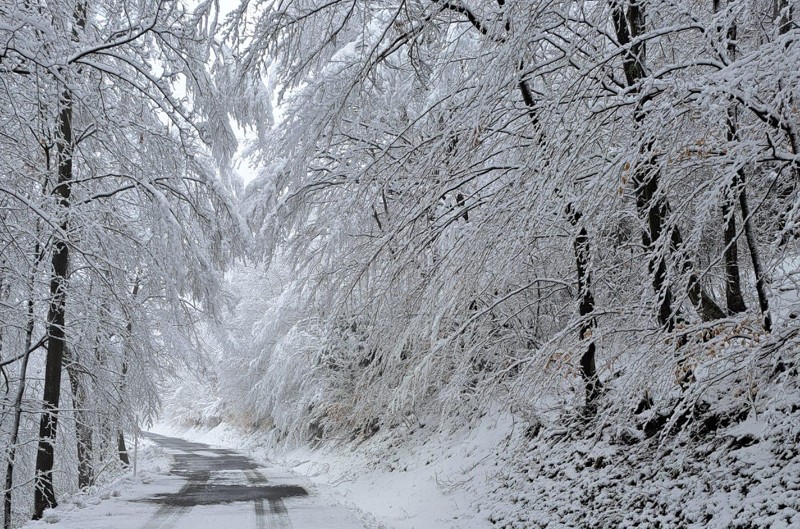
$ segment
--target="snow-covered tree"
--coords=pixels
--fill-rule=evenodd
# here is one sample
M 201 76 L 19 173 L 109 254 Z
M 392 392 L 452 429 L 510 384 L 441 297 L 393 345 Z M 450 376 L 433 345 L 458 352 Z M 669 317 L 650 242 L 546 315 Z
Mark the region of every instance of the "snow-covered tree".
M 214 45 L 217 9 L 212 3 L 192 7 L 178 1 L 66 1 L 58 3 L 12 3 L 0 6 L 3 16 L 0 68 L 5 89 L 2 93 L 2 220 L 4 303 L 2 340 L 4 368 L 17 370 L 15 407 L 30 409 L 36 387 L 26 383 L 28 352 L 45 347 L 45 362 L 33 361 L 31 367 L 44 370 L 43 401 L 36 453 L 34 518 L 56 503 L 53 478 L 56 450 L 68 449 L 57 441 L 58 417 L 67 417 L 75 428 L 79 484 L 82 488 L 94 481 L 96 463 L 118 448 L 124 449 L 123 429 L 133 426 L 133 412 L 153 413 L 157 405 L 156 381 L 173 365 L 192 356 L 193 324 L 218 302 L 221 273 L 229 259 L 241 250 L 243 227 L 235 211 L 230 164 L 236 143 L 228 117 L 237 88 L 229 86 L 223 49 Z M 13 454 L 6 475 L 5 526 L 12 524 Z M 63 413 L 62 370 L 69 376 L 73 413 Z M 17 419 L 7 445 L 11 451 L 31 441 L 21 438 Z
M 792 2 L 713 2 L 688 4 L 661 0 L 592 2 L 358 1 L 289 0 L 245 6 L 229 19 L 230 46 L 243 60 L 243 74 L 268 74 L 283 108 L 276 127 L 253 143 L 253 162 L 262 168 L 244 203 L 268 255 L 278 253 L 293 262 L 293 271 L 307 293 L 306 316 L 324 325 L 320 364 L 348 375 L 308 410 L 308 422 L 351 431 L 396 423 L 433 401 L 472 411 L 474 400 L 510 394 L 514 405 L 537 408 L 536 401 L 589 404 L 610 381 L 618 389 L 609 409 L 621 413 L 671 400 L 674 391 L 698 383 L 695 367 L 705 362 L 709 330 L 734 337 L 743 326 L 755 334 L 773 331 L 768 285 L 770 273 L 786 254 L 794 251 L 798 73 L 788 65 L 798 57 Z

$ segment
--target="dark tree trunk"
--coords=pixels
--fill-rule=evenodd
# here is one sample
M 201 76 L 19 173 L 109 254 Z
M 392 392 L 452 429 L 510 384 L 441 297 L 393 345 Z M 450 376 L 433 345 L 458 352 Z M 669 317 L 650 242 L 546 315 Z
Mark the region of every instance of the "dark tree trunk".
M 696 311 L 701 317 L 703 321 L 712 321 L 718 319 L 724 318 L 726 314 L 713 299 L 702 288 L 699 278 L 696 273 L 692 271 L 693 266 L 693 262 L 691 258 L 686 257 L 683 261 L 681 268 L 681 273 L 688 274 L 687 293 L 689 298 Z M 683 241 L 680 232 L 677 227 L 672 230 L 671 243 L 671 251 L 676 251 L 683 248 Z
M 130 465 L 129 455 L 127 450 L 123 430 L 120 428 L 117 435 L 117 451 L 120 461 L 126 466 Z M 125 394 L 127 370 L 128 370 L 127 359 L 123 357 L 122 369 L 120 385 L 120 399 L 124 399 Z M 132 328 L 132 324 L 129 320 L 127 327 L 129 338 Z M 134 298 L 138 289 L 138 278 L 133 291 Z
M 639 152 L 644 162 L 633 168 L 632 180 L 637 201 L 637 211 L 646 224 L 642 236 L 643 245 L 650 255 L 648 265 L 654 290 L 658 299 L 657 318 L 660 325 L 668 331 L 674 330 L 678 315 L 673 305 L 672 287 L 668 281 L 668 266 L 667 257 L 682 249 L 682 239 L 678 226 L 672 226 L 669 231 L 669 241 L 666 245 L 661 237 L 667 236 L 666 230 L 670 207 L 666 196 L 660 193 L 660 171 L 653 152 L 653 139 L 643 138 Z M 646 77 L 646 48 L 644 39 L 639 39 L 645 30 L 645 14 L 641 4 L 633 0 L 627 2 L 627 12 L 623 0 L 612 1 L 612 22 L 619 45 L 626 48 L 623 58 L 623 69 L 627 86 L 638 91 L 638 83 Z M 724 313 L 709 295 L 704 291 L 696 274 L 690 272 L 686 293 L 699 315 L 706 321 L 724 317 Z M 635 109 L 633 118 L 637 128 L 647 116 L 641 100 Z M 681 271 L 688 274 L 693 266 L 692 259 L 683 259 Z
M 746 242 L 750 254 L 756 282 L 756 290 L 764 327 L 767 332 L 771 332 L 771 319 L 763 269 L 761 263 L 755 235 L 752 226 L 752 222 L 747 193 L 745 170 L 739 167 L 736 172 L 734 183 L 732 187 L 734 200 L 738 199 L 743 221 Z M 727 141 L 739 141 L 737 110 L 734 102 L 731 102 L 727 116 Z M 733 21 L 726 34 L 728 55 L 730 60 L 736 60 L 736 50 L 737 25 Z M 790 14 L 783 9 L 787 6 L 785 0 L 775 0 L 776 18 L 780 16 L 786 17 Z M 732 230 L 730 237 L 735 237 L 735 225 L 732 228 L 728 226 L 726 230 L 726 246 L 729 236 L 728 232 Z M 782 21 L 779 31 L 782 35 L 787 30 Z M 726 250 L 726 279 L 728 276 L 728 254 Z M 730 211 L 732 219 L 735 212 Z M 737 255 L 732 255 L 730 259 L 734 259 Z M 715 12 L 719 6 L 715 4 Z M 744 301 L 741 305 L 744 310 Z M 732 204 L 730 209 L 736 206 Z M 736 250 L 731 250 L 734 254 Z
M 746 190 L 743 185 L 745 177 L 743 168 L 739 168 L 735 173 L 729 191 L 729 196 L 725 198 L 722 207 L 723 218 L 725 222 L 724 240 L 725 248 L 725 289 L 727 306 L 729 315 L 746 311 L 746 306 L 742 295 L 738 259 L 738 251 L 735 207 L 744 194 L 746 203 Z M 731 102 L 727 115 L 727 140 L 730 142 L 738 140 L 737 121 L 737 115 L 735 103 Z M 735 39 L 736 33 L 735 24 L 728 31 L 728 39 Z M 735 54 L 734 44 L 729 44 L 728 51 L 732 58 Z M 751 221 L 743 214 L 743 221 L 746 225 Z
M 663 230 L 663 224 L 668 212 L 668 205 L 663 197 L 656 198 L 658 186 L 658 179 L 654 169 L 636 168 L 632 180 L 635 190 L 637 206 L 640 216 L 646 219 L 645 228 L 642 232 L 642 245 L 650 256 L 648 260 L 648 267 L 654 291 L 657 297 L 657 318 L 659 325 L 671 332 L 675 327 L 676 317 L 672 305 L 672 291 L 670 286 L 667 282 L 667 264 L 665 258 L 665 252 L 660 252 L 656 245 L 660 241 Z
M 761 262 L 755 234 L 752 227 L 751 216 L 746 193 L 742 192 L 739 197 L 740 206 L 744 222 L 744 229 L 755 277 L 757 295 L 764 328 L 767 332 L 771 332 L 771 319 L 764 272 Z M 744 188 L 744 180 L 743 179 L 742 184 Z
M 34 264 L 30 272 L 28 288 L 27 315 L 25 334 L 24 355 L 21 363 L 18 387 L 14 402 L 14 418 L 9 443 L 5 481 L 4 506 L 4 529 L 11 529 L 12 513 L 13 475 L 15 468 L 17 443 L 18 443 L 22 411 L 22 404 L 26 387 L 28 362 L 31 351 L 33 334 L 35 322 L 35 307 L 34 296 L 35 280 L 42 254 L 40 245 L 37 240 L 34 253 Z
M 120 461 L 126 466 L 130 466 L 130 461 L 128 451 L 127 449 L 123 431 L 119 429 L 117 439 L 117 450 Z
M 594 311 L 595 301 L 593 296 L 591 280 L 589 238 L 586 228 L 580 225 L 581 214 L 569 205 L 566 210 L 569 221 L 575 228 L 579 228 L 573 244 L 576 263 L 579 297 L 579 314 L 582 320 L 579 332 L 579 339 L 583 342 L 587 343 L 587 347 L 580 360 L 581 372 L 585 386 L 585 400 L 587 409 L 591 409 L 593 403 L 599 394 L 602 386 L 597 375 L 595 356 L 596 349 L 593 334 L 596 324 L 596 319 L 591 315 Z
M 120 408 L 125 398 L 127 383 L 128 361 L 127 359 L 128 349 L 126 346 L 123 351 L 120 380 L 118 390 L 119 388 Z M 123 465 L 130 466 L 130 460 L 125 441 L 123 429 L 119 428 L 117 431 L 117 453 L 119 458 Z M 140 289 L 140 280 L 137 273 L 131 293 L 131 297 L 135 300 Z M 128 340 L 132 339 L 133 321 L 132 315 L 129 314 L 126 326 L 127 336 Z
M 83 489 L 92 485 L 94 481 L 93 452 L 93 429 L 90 422 L 89 414 L 86 408 L 87 404 L 87 391 L 81 375 L 77 360 L 68 349 L 65 349 L 66 361 L 66 370 L 70 380 L 75 420 L 78 469 L 78 488 Z
M 574 242 L 579 281 L 580 294 L 579 311 L 582 318 L 594 311 L 594 301 L 588 269 L 588 260 L 590 255 L 588 234 L 585 229 L 581 228 Z M 581 359 L 582 372 L 587 384 L 587 404 L 596 397 L 600 386 L 596 373 L 595 362 L 595 343 L 591 339 Z M 524 77 L 525 64 L 523 59 L 518 62 L 518 71 L 520 79 L 517 85 L 527 110 L 532 125 L 536 129 L 540 129 L 539 118 L 534 94 Z M 582 340 L 591 337 L 591 331 L 596 325 L 595 318 L 588 318 L 582 325 L 580 333 Z M 567 215 L 571 223 L 576 226 L 581 214 L 570 204 L 567 208 Z M 466 18 L 481 34 L 486 34 L 485 26 L 478 21 L 474 16 L 470 15 Z M 542 146 L 544 142 L 544 134 L 542 130 L 537 130 L 538 145 Z M 448 5 L 449 10 L 462 11 L 452 5 Z M 505 27 L 508 32 L 511 26 L 507 20 Z M 504 0 L 498 0 L 500 7 L 505 4 Z M 465 210 L 464 219 L 468 218 Z
M 792 19 L 793 17 L 792 8 L 789 4 L 788 0 L 774 0 L 773 6 L 775 19 L 778 23 L 778 31 L 780 35 L 786 34 L 791 28 Z
M 730 190 L 730 197 L 724 199 L 722 207 L 723 219 L 725 223 L 724 236 L 725 251 L 724 255 L 725 261 L 725 291 L 727 310 L 729 315 L 745 312 L 746 308 L 741 288 L 738 258 L 738 252 L 735 208 L 737 203 L 736 196 L 739 192 L 739 179 L 737 175 Z
M 50 300 L 47 321 L 47 350 L 44 381 L 43 410 L 40 421 L 39 438 L 35 470 L 34 510 L 33 519 L 40 519 L 44 510 L 57 505 L 53 484 L 54 450 L 57 432 L 57 416 L 60 397 L 62 366 L 65 343 L 65 319 L 66 285 L 69 262 L 69 250 L 65 238 L 68 228 L 67 212 L 69 207 L 73 169 L 72 94 L 65 90 L 60 101 L 59 126 L 59 140 L 57 144 L 58 175 L 57 184 L 53 192 L 57 198 L 63 218 L 58 230 L 54 235 L 51 258 Z
M 728 191 L 728 195 L 723 199 L 722 210 L 723 219 L 725 223 L 724 238 L 725 251 L 724 255 L 725 263 L 725 290 L 727 309 L 729 315 L 745 312 L 746 308 L 742 293 L 738 261 L 738 251 L 736 221 L 736 210 L 739 194 L 746 192 L 742 184 L 744 180 L 744 173 L 742 168 L 737 168 Z M 738 141 L 737 118 L 737 111 L 735 103 L 732 99 L 727 111 L 726 122 L 727 129 L 726 134 L 727 142 Z M 736 53 L 736 39 L 737 27 L 735 21 L 725 30 L 726 48 L 730 60 L 734 60 Z M 713 9 L 716 14 L 721 9 L 720 0 L 714 0 Z M 725 28 L 719 27 L 717 31 L 722 32 Z
M 643 246 L 650 255 L 648 266 L 654 290 L 658 299 L 657 318 L 660 325 L 669 331 L 674 330 L 676 317 L 672 305 L 672 288 L 667 282 L 667 265 L 664 251 L 660 252 L 657 246 L 661 238 L 669 207 L 665 197 L 657 197 L 659 185 L 658 168 L 650 152 L 653 143 L 645 140 L 640 149 L 640 155 L 644 155 L 647 162 L 633 168 L 632 180 L 636 197 L 638 214 L 646 221 L 642 236 Z M 646 56 L 645 42 L 632 43 L 644 30 L 644 13 L 635 2 L 630 2 L 626 13 L 623 1 L 619 1 L 613 6 L 612 19 L 619 45 L 629 47 L 623 58 L 623 69 L 627 85 L 633 88 L 645 75 L 644 63 Z M 638 105 L 633 118 L 638 126 L 647 115 Z
M 39 437 L 34 480 L 34 506 L 33 519 L 40 519 L 45 509 L 55 507 L 57 503 L 54 490 L 53 475 L 58 412 L 65 340 L 65 319 L 67 280 L 69 264 L 69 248 L 66 239 L 69 227 L 68 216 L 72 188 L 74 143 L 73 132 L 73 94 L 66 86 L 59 100 L 58 128 L 56 145 L 57 159 L 57 181 L 53 193 L 57 200 L 63 219 L 52 239 L 50 297 L 47 321 L 47 350 L 44 381 L 43 410 L 40 420 Z M 79 1 L 73 12 L 72 41 L 79 42 L 79 32 L 86 26 L 87 4 Z
M 590 315 L 594 312 L 594 301 L 589 262 L 591 254 L 589 236 L 584 226 L 580 226 L 573 243 L 578 281 L 579 297 L 579 315 L 582 320 L 579 332 L 579 339 L 583 342 L 587 342 L 586 349 L 580 358 L 581 372 L 585 386 L 585 401 L 587 410 L 591 410 L 594 401 L 597 397 L 602 386 L 597 375 L 596 364 L 596 346 L 592 336 L 597 324 L 596 319 Z M 538 127 L 539 123 L 535 100 L 532 91 L 525 80 L 521 79 L 518 85 L 521 95 L 526 106 L 533 126 Z M 578 228 L 582 214 L 572 204 L 568 204 L 565 211 L 567 218 L 574 228 Z M 519 67 L 520 71 L 524 70 L 524 63 L 520 62 Z M 539 133 L 539 144 L 543 142 L 543 136 Z

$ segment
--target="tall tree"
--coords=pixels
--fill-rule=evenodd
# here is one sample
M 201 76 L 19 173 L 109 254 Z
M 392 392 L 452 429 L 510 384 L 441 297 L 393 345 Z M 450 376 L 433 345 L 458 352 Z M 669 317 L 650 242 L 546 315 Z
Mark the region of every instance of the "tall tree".
M 40 519 L 45 509 L 56 505 L 53 477 L 58 410 L 60 399 L 62 365 L 65 347 L 65 314 L 69 260 L 69 249 L 66 237 L 69 229 L 68 213 L 72 188 L 74 140 L 73 136 L 72 93 L 66 88 L 60 100 L 60 111 L 58 115 L 56 149 L 57 178 L 54 188 L 54 194 L 61 209 L 59 229 L 54 238 L 51 253 L 51 264 L 50 297 L 47 322 L 47 351 L 44 382 L 43 409 L 39 431 L 39 445 L 36 456 L 34 503 L 34 519 Z M 85 6 L 82 13 L 76 13 L 76 24 L 85 25 Z
M 44 325 L 47 334 L 43 401 L 35 469 L 34 518 L 57 501 L 53 481 L 60 416 L 75 417 L 82 441 L 81 469 L 75 469 L 81 485 L 90 482 L 91 440 L 97 438 L 95 415 L 111 407 L 114 452 L 127 419 L 135 409 L 155 410 L 159 401 L 155 389 L 156 357 L 169 347 L 175 363 L 180 362 L 178 343 L 192 340 L 190 325 L 216 302 L 222 271 L 230 258 L 241 250 L 242 224 L 234 210 L 230 162 L 236 142 L 228 120 L 228 103 L 244 90 L 227 76 L 224 51 L 214 45 L 216 8 L 209 4 L 190 9 L 180 1 L 87 2 L 71 0 L 55 4 L 24 3 L 9 12 L 1 50 L 4 120 L 15 125 L 2 132 L 4 175 L 0 183 L 3 211 L 11 211 L 19 223 L 19 233 L 31 234 L 34 219 L 41 219 L 40 247 L 49 257 L 48 311 Z M 60 411 L 62 374 L 67 349 L 74 401 L 81 401 L 80 414 Z M 55 154 L 52 175 L 31 161 L 31 152 L 51 144 Z M 145 299 L 131 299 L 129 270 L 144 270 Z M 101 361 L 107 368 L 90 384 L 81 384 L 81 374 Z M 18 243 L 12 236 L 2 233 L 2 245 Z M 122 372 L 137 384 L 120 385 Z M 16 183 L 6 178 L 6 167 L 18 177 Z M 41 181 L 29 182 L 45 174 L 45 192 L 41 193 Z M 131 318 L 140 318 L 133 330 L 127 325 Z M 252 116 L 238 114 L 238 119 L 248 121 Z M 25 392 L 23 380 L 16 389 Z

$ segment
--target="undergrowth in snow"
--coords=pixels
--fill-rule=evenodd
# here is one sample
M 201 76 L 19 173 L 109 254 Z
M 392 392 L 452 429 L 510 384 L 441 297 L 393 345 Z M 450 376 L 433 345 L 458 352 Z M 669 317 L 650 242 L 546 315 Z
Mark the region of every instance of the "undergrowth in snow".
M 627 423 L 600 410 L 589 419 L 583 409 L 563 410 L 538 422 L 527 421 L 497 406 L 470 420 L 434 413 L 360 437 L 300 443 L 277 442 L 273 431 L 260 425 L 232 426 L 217 416 L 203 427 L 182 435 L 247 451 L 263 461 L 275 460 L 328 489 L 361 515 L 368 527 L 400 529 L 500 528 L 504 529 L 617 528 L 657 529 L 676 528 L 749 529 L 800 527 L 800 391 L 797 367 L 789 360 L 762 366 L 762 377 L 738 377 L 723 384 L 694 383 L 703 391 L 690 390 L 630 416 Z M 792 359 L 795 353 L 784 350 L 783 359 Z M 742 385 L 752 391 L 734 391 Z
M 244 307 L 228 330 L 209 337 L 220 348 L 210 371 L 182 379 L 166 401 L 172 418 L 197 439 L 246 450 L 262 461 L 275 459 L 338 495 L 340 500 L 362 513 L 368 527 L 395 529 L 693 528 L 748 529 L 800 527 L 800 389 L 798 383 L 800 340 L 796 300 L 784 298 L 770 334 L 750 314 L 679 327 L 672 334 L 596 336 L 599 354 L 610 360 L 602 366 L 598 397 L 587 406 L 582 378 L 569 361 L 544 349 L 526 352 L 528 367 L 497 370 L 504 360 L 481 366 L 468 381 L 452 374 L 460 368 L 432 363 L 415 364 L 401 352 L 394 369 L 366 357 L 358 326 L 347 327 L 332 338 L 286 308 L 294 295 L 251 270 L 248 281 L 282 293 L 276 298 L 241 291 Z M 415 380 L 424 370 L 424 382 L 408 408 L 391 404 L 408 396 L 397 380 L 407 375 Z M 334 340 L 336 353 L 351 363 L 330 362 Z M 297 326 L 314 332 L 296 334 Z M 456 370 L 436 377 L 439 369 Z
M 45 510 L 41 520 L 23 522 L 20 529 L 44 529 L 53 525 L 66 529 L 86 529 L 86 511 L 91 511 L 103 512 L 109 529 L 125 529 L 141 526 L 142 519 L 138 517 L 122 522 L 116 517 L 119 503 L 135 497 L 147 485 L 170 468 L 172 460 L 165 450 L 146 439 L 140 439 L 140 445 L 136 454 L 131 451 L 131 458 L 136 457 L 137 471 L 135 476 L 132 467 L 115 466 L 113 470 L 101 476 L 97 483 L 78 492 L 61 495 L 57 508 Z M 97 518 L 96 512 L 92 517 Z
M 542 429 L 533 439 L 521 434 L 515 450 L 504 457 L 508 463 L 485 503 L 493 510 L 490 519 L 496 527 L 505 529 L 608 528 L 664 529 L 671 528 L 748 529 L 800 527 L 800 393 L 797 382 L 797 369 L 791 369 L 777 382 L 765 390 L 734 423 L 713 432 L 706 431 L 707 421 L 719 407 L 719 403 L 703 412 L 696 412 L 681 433 L 665 439 L 658 435 L 644 441 L 620 435 L 609 427 L 585 438 L 586 432 L 575 430 L 566 438 L 563 430 Z
M 451 432 L 437 432 L 418 427 L 408 428 L 403 426 L 379 432 L 368 439 L 337 443 L 321 443 L 314 447 L 277 445 L 268 430 L 246 430 L 224 423 L 211 428 L 183 428 L 177 425 L 159 427 L 162 432 L 241 450 L 265 464 L 287 467 L 334 495 L 336 499 L 357 513 L 367 527 L 374 529 L 447 529 L 467 526 L 471 529 L 492 529 L 489 519 L 478 504 L 492 487 L 500 455 L 509 449 L 510 434 L 514 429 L 513 417 L 506 413 L 488 415 L 471 427 L 463 426 Z

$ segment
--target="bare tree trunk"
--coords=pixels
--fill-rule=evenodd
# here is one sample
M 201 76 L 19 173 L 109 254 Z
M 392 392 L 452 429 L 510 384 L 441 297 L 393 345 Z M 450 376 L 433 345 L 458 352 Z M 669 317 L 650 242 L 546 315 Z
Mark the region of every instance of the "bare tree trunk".
M 580 294 L 579 313 L 582 318 L 592 313 L 594 309 L 594 301 L 588 264 L 590 249 L 588 234 L 582 226 L 574 241 L 574 247 Z M 596 371 L 595 360 L 596 347 L 594 342 L 591 338 L 592 331 L 596 326 L 596 320 L 588 317 L 581 326 L 580 335 L 581 340 L 589 339 L 587 349 L 581 357 L 581 365 L 582 373 L 586 382 L 586 400 L 587 406 L 595 399 L 599 392 L 600 386 Z M 534 95 L 523 74 L 525 68 L 524 61 L 520 60 L 518 64 L 518 71 L 522 75 L 517 85 L 528 112 L 529 117 L 534 128 L 539 128 L 539 118 Z M 458 8 L 451 4 L 446 4 L 446 8 L 467 15 L 467 19 L 481 34 L 486 34 L 485 26 L 467 8 Z M 577 226 L 581 214 L 570 203 L 566 210 L 568 219 L 573 226 Z M 544 142 L 543 131 L 537 130 L 538 144 L 542 146 Z M 505 0 L 497 0 L 501 7 L 505 5 Z M 510 22 L 506 22 L 505 29 L 510 31 Z M 468 218 L 465 211 L 464 219 Z
M 593 313 L 595 303 L 589 266 L 589 262 L 591 254 L 588 233 L 584 226 L 580 226 L 573 242 L 573 246 L 577 273 L 579 296 L 579 316 L 583 319 L 579 331 L 579 339 L 583 342 L 587 342 L 587 347 L 580 359 L 581 371 L 585 386 L 585 402 L 587 411 L 592 411 L 593 402 L 599 394 L 602 386 L 597 375 L 596 364 L 596 346 L 592 336 L 597 324 L 596 319 L 589 316 Z M 518 86 L 533 126 L 537 127 L 539 123 L 535 100 L 532 92 L 525 79 L 521 79 Z M 565 211 L 568 220 L 574 227 L 578 229 L 582 215 L 572 204 L 568 204 Z M 539 144 L 543 144 L 543 137 L 538 132 L 540 140 Z M 520 70 L 524 69 L 524 64 L 520 62 Z
M 659 254 L 657 246 L 664 230 L 664 222 L 669 212 L 669 206 L 664 196 L 657 196 L 659 185 L 658 168 L 649 152 L 652 146 L 652 141 L 643 141 L 639 154 L 646 156 L 647 162 L 634 167 L 632 177 L 639 215 L 645 219 L 645 228 L 642 233 L 642 242 L 644 247 L 651 255 L 648 265 L 654 290 L 658 300 L 657 318 L 660 325 L 670 332 L 675 328 L 676 316 L 672 306 L 672 288 L 667 282 L 667 264 L 663 254 Z M 629 47 L 623 58 L 623 69 L 628 87 L 632 87 L 645 77 L 645 64 L 646 50 L 644 42 L 632 43 L 644 30 L 644 14 L 636 2 L 629 2 L 627 14 L 622 0 L 612 1 L 612 20 L 619 45 Z M 647 115 L 638 105 L 633 116 L 637 126 Z
M 649 254 L 648 267 L 654 291 L 657 297 L 657 318 L 659 325 L 671 332 L 675 328 L 676 316 L 673 310 L 673 298 L 671 286 L 667 282 L 667 265 L 664 254 L 658 252 L 656 245 L 661 238 L 663 230 L 663 224 L 668 212 L 668 206 L 663 198 L 656 198 L 658 186 L 658 177 L 654 174 L 647 174 L 651 172 L 638 167 L 634 172 L 632 181 L 634 185 L 637 203 L 637 209 L 641 217 L 646 219 L 645 228 L 642 232 L 642 245 Z
M 788 0 L 774 0 L 773 4 L 774 14 L 773 12 L 774 19 L 778 21 L 778 31 L 780 35 L 786 34 L 791 28 L 791 24 L 793 16 L 793 9 L 789 4 Z
M 126 346 L 123 350 L 123 355 L 119 388 L 120 400 L 124 399 L 126 394 L 128 365 L 127 356 L 128 349 Z M 119 428 L 117 438 L 117 453 L 121 462 L 126 466 L 130 465 L 129 455 L 127 450 L 123 430 Z M 137 273 L 132 289 L 131 296 L 134 300 L 137 296 L 140 288 L 140 281 Z M 132 316 L 128 313 L 128 320 L 126 326 L 128 337 L 126 338 L 131 339 L 133 327 L 133 321 Z
M 35 305 L 34 299 L 35 281 L 42 255 L 40 244 L 37 239 L 34 252 L 34 262 L 29 276 L 26 327 L 25 332 L 24 355 L 21 362 L 18 387 L 14 402 L 14 415 L 11 433 L 9 441 L 9 449 L 7 457 L 7 466 L 5 480 L 4 507 L 4 529 L 11 529 L 12 515 L 12 495 L 14 482 L 13 477 L 16 459 L 16 451 L 19 438 L 22 410 L 22 404 L 26 387 L 28 362 L 31 351 L 35 319 L 34 309 Z
M 593 411 L 592 406 L 599 393 L 602 386 L 597 375 L 595 355 L 596 349 L 593 334 L 597 324 L 596 319 L 591 315 L 594 311 L 595 301 L 593 296 L 591 280 L 589 238 L 585 226 L 580 226 L 573 243 L 576 265 L 579 296 L 579 311 L 582 321 L 579 331 L 579 339 L 583 342 L 587 342 L 587 347 L 580 360 L 581 372 L 585 386 L 585 400 L 587 411 Z M 581 215 L 570 204 L 566 211 L 569 220 L 576 229 L 580 225 Z
M 649 265 L 654 290 L 658 299 L 657 319 L 660 325 L 669 331 L 673 331 L 677 320 L 677 312 L 673 306 L 672 288 L 667 279 L 667 256 L 681 250 L 683 243 L 678 226 L 669 228 L 669 242 L 663 245 L 661 237 L 666 236 L 666 222 L 669 216 L 670 208 L 667 197 L 659 192 L 660 176 L 659 169 L 652 153 L 653 139 L 642 138 L 640 154 L 645 161 L 633 169 L 632 176 L 637 202 L 637 208 L 646 225 L 642 235 L 643 245 L 651 255 Z M 623 68 L 627 86 L 638 91 L 637 84 L 646 77 L 646 41 L 640 38 L 645 32 L 645 14 L 642 4 L 634 0 L 611 0 L 613 25 L 619 46 L 627 48 L 623 56 Z M 687 293 L 690 301 L 704 321 L 716 319 L 725 315 L 710 295 L 704 291 L 696 274 L 691 272 L 688 280 Z M 634 112 L 634 121 L 637 126 L 644 121 L 647 115 L 640 102 Z M 680 270 L 686 274 L 694 267 L 691 259 L 685 258 Z
M 737 203 L 736 196 L 740 193 L 744 193 L 744 190 L 739 188 L 739 178 L 737 174 L 730 189 L 730 196 L 725 198 L 722 207 L 723 219 L 725 223 L 724 235 L 725 255 L 725 288 L 726 302 L 728 314 L 735 314 L 745 312 L 746 308 L 741 288 L 738 258 L 738 252 L 735 208 Z
M 123 465 L 128 466 L 130 465 L 130 461 L 128 451 L 126 445 L 123 431 L 121 429 L 118 431 L 117 442 L 117 451 L 119 458 Z
M 73 132 L 73 94 L 66 86 L 59 100 L 58 133 L 56 145 L 57 159 L 57 184 L 53 191 L 63 217 L 59 230 L 54 233 L 51 258 L 50 302 L 47 321 L 47 350 L 44 383 L 43 410 L 40 421 L 39 437 L 34 480 L 34 506 L 33 519 L 40 519 L 45 509 L 55 507 L 57 503 L 54 490 L 53 475 L 57 429 L 58 408 L 60 400 L 63 355 L 66 342 L 65 335 L 65 320 L 67 277 L 69 265 L 69 248 L 66 239 L 69 227 L 68 216 L 72 188 L 74 143 Z M 73 14 L 72 40 L 78 43 L 80 36 L 79 31 L 86 27 L 87 3 L 80 2 L 75 6 Z
M 745 170 L 739 167 L 736 172 L 732 188 L 733 194 L 738 200 L 743 220 L 745 237 L 750 255 L 756 282 L 756 290 L 764 328 L 767 332 L 771 332 L 771 318 L 769 310 L 769 302 L 766 290 L 765 277 L 760 258 L 756 237 L 753 230 L 747 192 Z M 727 122 L 727 141 L 735 141 L 739 140 L 737 110 L 733 101 L 728 111 Z M 726 32 L 728 57 L 733 61 L 736 56 L 736 49 L 737 27 L 735 21 Z M 775 18 L 782 17 L 779 33 L 782 34 L 789 30 L 783 17 L 788 17 L 790 13 L 786 7 L 786 0 L 775 0 Z M 731 229 L 729 225 L 726 229 L 726 247 L 732 252 L 736 252 L 727 246 L 729 237 L 735 237 L 735 223 Z M 726 279 L 730 277 L 727 273 L 728 265 L 728 251 L 726 251 Z M 715 11 L 719 9 L 719 0 L 715 0 Z M 732 221 L 735 212 L 730 211 Z M 729 230 L 733 230 L 732 235 L 728 234 Z M 734 241 L 732 248 L 736 249 Z
M 711 321 L 726 317 L 725 313 L 714 300 L 701 286 L 700 279 L 692 269 L 694 268 L 693 260 L 688 256 L 684 258 L 680 269 L 683 274 L 688 274 L 687 291 L 689 299 L 696 311 L 701 317 L 703 321 Z M 670 251 L 675 252 L 684 247 L 682 238 L 679 230 L 676 226 L 671 233 L 671 242 Z
M 742 168 L 738 168 L 733 177 L 729 190 L 729 194 L 724 200 L 722 206 L 723 218 L 725 222 L 724 238 L 725 250 L 725 289 L 728 314 L 745 313 L 746 309 L 742 293 L 738 262 L 738 248 L 736 234 L 736 215 L 735 210 L 740 194 L 745 194 L 746 190 L 743 185 L 744 179 L 744 172 Z M 727 127 L 726 138 L 728 142 L 739 141 L 737 126 L 738 117 L 735 102 L 731 101 L 727 111 L 726 122 Z M 729 58 L 733 60 L 736 54 L 736 40 L 737 28 L 735 20 L 727 30 L 725 34 L 727 42 L 726 47 Z M 719 0 L 714 0 L 714 12 L 720 11 Z M 750 222 L 746 217 L 743 222 Z
M 128 466 L 130 465 L 130 461 L 125 441 L 123 429 L 119 428 L 117 435 L 117 453 L 120 460 L 123 465 Z M 120 386 L 120 400 L 124 399 L 126 384 L 126 379 L 128 367 L 127 360 L 123 355 Z M 128 333 L 130 335 L 132 328 L 132 323 L 129 321 L 127 325 Z M 134 290 L 134 297 L 138 289 L 138 278 Z M 127 354 L 124 350 L 123 354 Z
M 80 369 L 76 359 L 69 349 L 65 348 L 66 365 L 65 366 L 70 380 L 75 420 L 78 469 L 78 480 L 79 488 L 83 489 L 92 485 L 94 481 L 93 450 L 93 441 L 92 437 L 93 431 L 90 421 L 89 413 L 86 408 L 88 399 L 86 387 L 81 377 Z
M 746 307 L 742 293 L 738 261 L 738 251 L 736 221 L 736 206 L 739 200 L 739 194 L 746 192 L 742 184 L 744 176 L 743 171 L 740 167 L 733 176 L 728 188 L 728 194 L 724 198 L 721 206 L 723 219 L 725 226 L 723 236 L 725 249 L 724 253 L 725 267 L 725 291 L 727 310 L 729 315 L 745 312 Z M 737 121 L 737 114 L 735 102 L 730 101 L 726 119 L 726 138 L 729 143 L 738 140 Z M 726 47 L 729 58 L 734 59 L 736 51 L 736 25 L 735 20 L 728 29 L 718 26 L 717 30 L 720 34 L 725 29 Z M 721 9 L 721 0 L 713 0 L 713 11 L 717 14 Z
M 61 95 L 59 119 L 59 140 L 57 144 L 58 174 L 57 184 L 53 192 L 57 198 L 63 217 L 60 229 L 54 235 L 51 258 L 50 302 L 47 321 L 47 351 L 44 382 L 43 409 L 40 421 L 39 438 L 35 470 L 34 513 L 32 518 L 40 519 L 45 509 L 53 507 L 57 505 L 53 484 L 54 453 L 57 431 L 57 417 L 60 395 L 62 365 L 65 343 L 65 320 L 66 286 L 69 261 L 69 249 L 65 238 L 69 227 L 67 214 L 71 192 L 73 165 L 72 95 L 68 89 Z
M 759 307 L 763 321 L 763 327 L 767 332 L 771 332 L 772 325 L 768 298 L 766 290 L 766 284 L 764 271 L 761 262 L 755 234 L 752 227 L 751 216 L 746 193 L 742 192 L 739 197 L 740 206 L 744 222 L 744 229 L 755 277 L 757 294 L 759 303 Z M 744 180 L 742 184 L 744 188 Z

